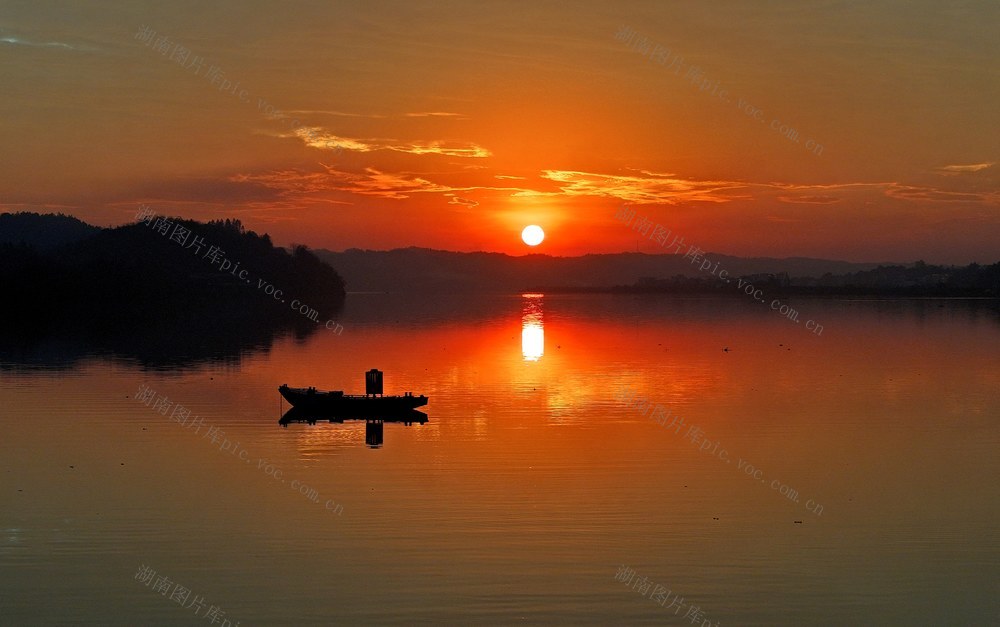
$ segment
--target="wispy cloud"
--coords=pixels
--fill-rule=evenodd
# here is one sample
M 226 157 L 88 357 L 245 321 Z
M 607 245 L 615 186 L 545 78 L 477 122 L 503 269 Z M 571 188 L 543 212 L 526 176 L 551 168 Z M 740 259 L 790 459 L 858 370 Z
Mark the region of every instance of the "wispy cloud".
M 915 201 L 956 202 L 1000 204 L 1000 192 L 973 192 L 943 190 L 931 187 L 894 183 L 887 188 L 885 195 L 892 198 Z
M 772 182 L 770 183 L 751 186 L 764 190 L 771 189 L 779 193 L 776 199 L 787 203 L 832 204 L 850 198 L 858 198 L 859 194 L 871 198 L 873 194 L 897 200 L 916 202 L 961 202 L 995 204 L 1000 203 L 1000 192 L 990 191 L 952 189 L 923 185 L 894 182 L 816 184 L 791 184 Z
M 452 112 L 414 112 L 412 113 L 406 113 L 404 117 L 449 117 L 461 119 L 468 119 L 461 114 Z
M 470 144 L 463 146 L 447 145 L 447 142 L 439 141 L 433 141 L 429 142 L 418 142 L 387 145 L 385 149 L 413 154 L 437 154 L 460 157 L 481 158 L 488 157 L 492 155 L 490 151 L 484 148 L 474 144 Z
M 480 203 L 471 199 L 463 198 L 451 193 L 444 194 L 452 198 L 451 199 L 448 204 L 454 204 L 466 206 L 472 208 L 477 207 Z
M 821 195 L 814 195 L 792 196 L 782 195 L 777 197 L 779 201 L 787 203 L 800 204 L 832 204 L 840 202 L 841 198 L 835 196 Z
M 409 198 L 415 194 L 437 193 L 448 197 L 450 204 L 469 204 L 477 201 L 462 197 L 456 197 L 458 193 L 485 191 L 518 192 L 518 188 L 497 188 L 474 185 L 454 186 L 432 181 L 420 175 L 408 173 L 389 173 L 370 167 L 361 172 L 345 172 L 330 166 L 324 166 L 324 172 L 276 171 L 253 174 L 241 174 L 230 177 L 233 181 L 261 185 L 274 190 L 287 197 L 324 194 L 338 192 L 400 200 Z
M 936 171 L 941 174 L 946 175 L 952 175 L 964 173 L 975 173 L 992 167 L 996 163 L 992 162 L 964 165 L 948 165 L 937 168 Z
M 961 190 L 890 182 L 850 182 L 826 184 L 739 181 L 689 178 L 672 173 L 633 169 L 622 175 L 568 170 L 542 170 L 533 185 L 522 183 L 526 177 L 493 174 L 484 180 L 483 175 L 433 172 L 393 172 L 370 166 L 359 172 L 343 171 L 331 165 L 321 165 L 321 172 L 277 171 L 238 175 L 230 180 L 264 186 L 285 198 L 344 197 L 339 194 L 370 196 L 393 200 L 403 200 L 419 194 L 440 194 L 449 204 L 476 207 L 483 201 L 483 194 L 508 196 L 518 198 L 607 199 L 639 205 L 652 204 L 756 202 L 819 206 L 840 205 L 847 206 L 887 199 L 917 203 L 958 202 L 1000 204 L 1000 194 L 994 191 Z M 369 140 L 338 137 L 331 134 L 320 137 L 314 134 L 308 143 L 319 148 L 332 149 L 337 147 L 364 152 L 387 150 L 423 154 L 419 144 L 402 145 L 392 140 Z M 515 187 L 483 185 L 490 180 L 516 180 Z M 454 155 L 456 151 L 435 146 L 425 152 Z
M 361 118 L 382 119 L 388 118 L 389 116 L 377 114 L 367 114 L 326 110 L 291 110 L 286 112 L 289 113 L 299 115 L 325 115 L 341 117 Z
M 84 50 L 85 48 L 79 47 L 64 43 L 58 42 L 33 42 L 20 39 L 13 37 L 7 36 L 5 37 L 0 37 L 0 43 L 3 43 L 11 45 L 16 45 L 34 47 L 52 47 L 76 50 Z
M 747 188 L 746 182 L 683 179 L 670 175 L 640 171 L 645 176 L 617 176 L 576 171 L 554 170 L 544 170 L 541 176 L 558 184 L 561 193 L 568 196 L 586 196 L 616 198 L 632 204 L 675 204 L 681 202 L 708 202 L 719 203 L 748 198 L 750 196 L 734 194 L 734 190 Z
M 298 115 L 322 115 L 353 118 L 385 119 L 405 117 L 410 118 L 419 118 L 434 117 L 460 119 L 463 120 L 468 119 L 465 115 L 453 112 L 410 112 L 399 115 L 389 115 L 369 113 L 362 113 L 348 112 L 333 110 L 290 110 L 286 112 Z
M 366 139 L 342 137 L 332 133 L 320 127 L 300 127 L 293 132 L 293 136 L 300 138 L 306 145 L 314 148 L 328 150 L 344 149 L 359 152 L 370 152 L 385 150 L 418 155 L 436 154 L 455 157 L 478 158 L 490 157 L 492 153 L 488 150 L 471 142 L 464 144 L 436 140 L 430 141 L 407 141 L 392 139 Z
M 343 149 L 358 152 L 371 152 L 379 148 L 363 140 L 343 137 L 330 133 L 319 127 L 301 127 L 294 130 L 291 135 L 281 135 L 298 137 L 308 146 L 313 148 L 329 150 Z

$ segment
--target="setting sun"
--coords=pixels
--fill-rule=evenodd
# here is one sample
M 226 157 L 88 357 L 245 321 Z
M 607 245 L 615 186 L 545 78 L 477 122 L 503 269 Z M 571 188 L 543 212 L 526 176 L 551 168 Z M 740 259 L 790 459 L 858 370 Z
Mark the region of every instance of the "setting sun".
M 545 234 L 542 228 L 536 225 L 529 225 L 524 228 L 521 234 L 522 240 L 529 246 L 536 246 L 544 240 Z

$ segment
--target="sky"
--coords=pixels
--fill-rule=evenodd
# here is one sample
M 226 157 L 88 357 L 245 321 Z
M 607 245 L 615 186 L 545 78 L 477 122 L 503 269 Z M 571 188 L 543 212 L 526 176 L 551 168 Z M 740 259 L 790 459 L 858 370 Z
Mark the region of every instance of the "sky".
M 63 212 L 104 227 L 130 222 L 144 203 L 160 214 L 204 220 L 238 217 L 249 229 L 270 233 L 275 242 L 338 250 L 418 246 L 449 250 L 574 255 L 628 251 L 665 252 L 676 238 L 710 252 L 740 256 L 813 257 L 871 262 L 992 263 L 1000 256 L 1000 1 L 864 0 L 546 2 L 255 0 L 195 2 L 0 0 L 0 211 Z M 535 249 L 526 247 L 519 234 L 528 223 L 543 226 L 547 239 Z

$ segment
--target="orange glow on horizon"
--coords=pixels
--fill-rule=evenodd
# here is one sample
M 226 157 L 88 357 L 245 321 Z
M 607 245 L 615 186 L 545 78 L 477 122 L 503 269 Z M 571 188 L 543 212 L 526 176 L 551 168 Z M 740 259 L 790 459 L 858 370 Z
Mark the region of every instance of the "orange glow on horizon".
M 433 21 L 411 23 L 408 63 L 383 42 L 396 39 L 395 12 L 359 4 L 346 22 L 336 5 L 310 7 L 310 31 L 236 5 L 230 9 L 253 28 L 273 28 L 272 40 L 289 58 L 303 60 L 291 73 L 282 59 L 261 59 L 253 45 L 224 35 L 190 38 L 192 57 L 225 63 L 225 82 L 218 85 L 129 35 L 98 12 L 81 24 L 86 47 L 58 41 L 62 68 L 93 88 L 93 99 L 64 117 L 34 103 L 82 103 L 72 81 L 45 82 L 47 57 L 26 40 L 6 38 L 5 52 L 21 54 L 0 127 L 9 144 L 30 147 L 11 155 L 0 174 L 5 211 L 65 212 L 98 226 L 123 225 L 143 202 L 159 213 L 204 221 L 236 217 L 281 245 L 300 243 L 329 250 L 420 248 L 526 254 L 516 235 L 529 223 L 559 236 L 545 243 L 544 253 L 561 256 L 656 250 L 656 245 L 611 218 L 623 202 L 706 251 L 736 256 L 805 257 L 874 262 L 984 263 L 996 261 L 1000 198 L 995 142 L 998 121 L 990 109 L 967 104 L 994 102 L 990 81 L 962 81 L 960 93 L 933 88 L 954 81 L 952 66 L 934 62 L 943 53 L 971 76 L 990 76 L 992 36 L 972 14 L 960 18 L 932 9 L 895 15 L 875 37 L 859 39 L 832 73 L 816 73 L 828 48 L 798 37 L 797 13 L 742 6 L 722 17 L 709 5 L 688 7 L 683 16 L 651 8 L 623 24 L 598 10 L 583 9 L 572 24 L 565 24 L 557 7 L 539 7 L 531 28 L 498 30 L 511 13 L 500 5 L 480 7 L 475 21 L 460 11 L 431 10 Z M 722 87 L 705 90 L 684 73 L 650 60 L 619 34 L 624 25 L 671 52 L 669 61 L 696 59 L 704 80 Z M 814 20 L 864 32 L 873 25 L 861 15 L 843 16 L 831 7 L 817 8 Z M 103 80 L 108 71 L 142 74 L 143 88 L 126 93 Z M 90 47 L 126 50 L 106 67 L 94 66 Z M 900 115 L 900 93 L 910 93 L 927 115 Z M 440 47 L 442 29 L 466 34 L 461 46 Z M 866 95 L 847 116 L 837 94 Z M 187 22 L 179 14 L 176 28 L 156 35 L 183 40 Z M 784 32 L 783 44 L 763 49 L 754 43 Z M 871 62 L 889 53 L 888 73 L 872 72 Z M 934 127 L 934 142 L 928 141 L 927 120 L 950 120 Z M 366 61 L 362 72 L 346 61 L 359 53 Z M 326 57 L 334 40 L 343 54 Z M 744 37 L 721 35 L 738 25 Z M 115 113 L 93 103 L 115 101 Z M 93 146 L 102 146 L 103 159 L 92 159 Z M 715 23 L 713 33 L 689 25 Z M 38 9 L 39 24 L 55 19 Z M 792 138 L 779 131 L 794 126 Z

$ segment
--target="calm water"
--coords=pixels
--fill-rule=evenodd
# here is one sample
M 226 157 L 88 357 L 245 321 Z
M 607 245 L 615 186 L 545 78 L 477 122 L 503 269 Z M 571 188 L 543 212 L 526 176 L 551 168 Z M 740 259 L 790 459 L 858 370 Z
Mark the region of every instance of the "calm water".
M 438 624 L 988 625 L 1000 623 L 1000 461 L 1000 318 L 995 305 L 950 301 L 796 300 L 800 325 L 745 300 L 612 296 L 485 297 L 444 299 L 431 304 L 355 293 L 340 318 L 344 333 L 282 338 L 223 360 L 170 367 L 87 348 L 44 345 L 4 358 L 0 378 L 0 624 L 180 625 L 213 624 L 219 625 Z M 410 391 L 429 395 L 426 425 L 385 424 L 381 448 L 366 447 L 364 422 L 278 425 L 280 383 L 362 392 L 365 369 L 384 369 L 387 393 Z M 618 396 L 624 388 L 685 422 L 664 427 Z M 202 422 L 188 428 L 170 418 L 178 404 Z M 807 318 L 824 325 L 821 337 L 804 329 Z M 135 398 L 142 385 L 151 396 L 145 404 Z

